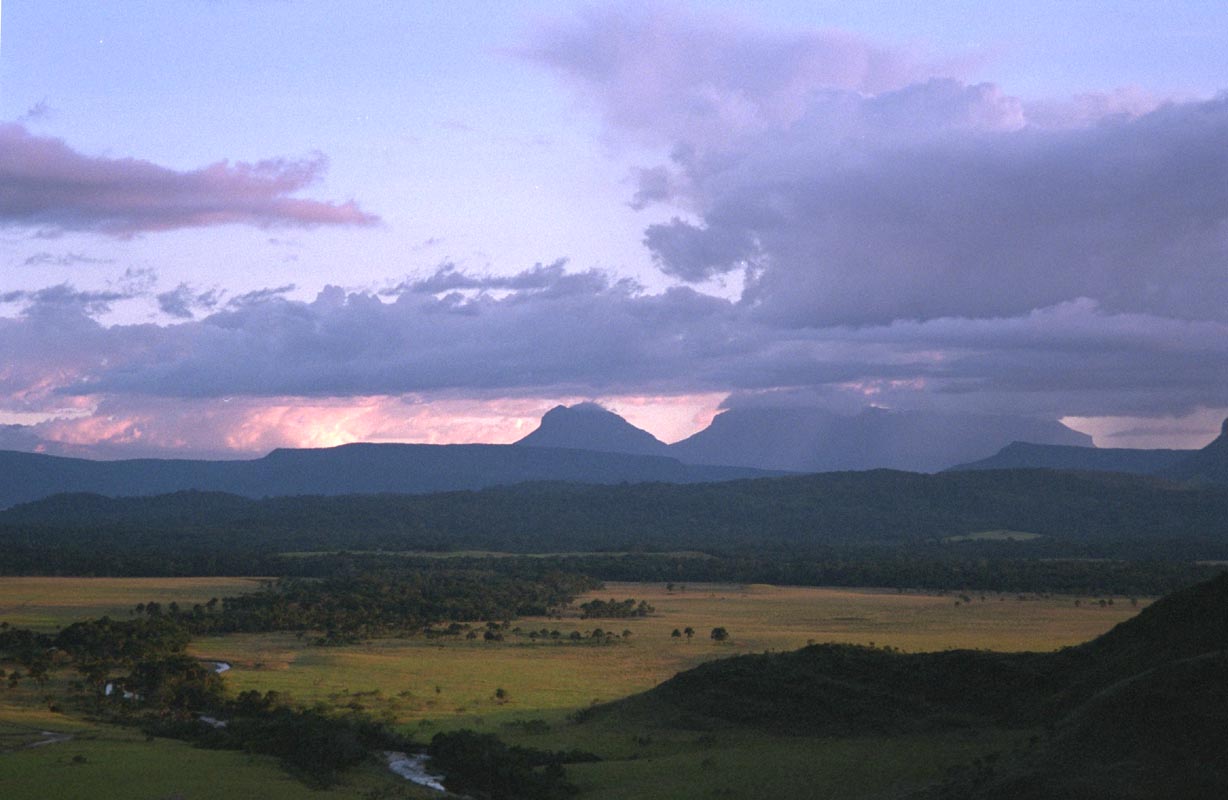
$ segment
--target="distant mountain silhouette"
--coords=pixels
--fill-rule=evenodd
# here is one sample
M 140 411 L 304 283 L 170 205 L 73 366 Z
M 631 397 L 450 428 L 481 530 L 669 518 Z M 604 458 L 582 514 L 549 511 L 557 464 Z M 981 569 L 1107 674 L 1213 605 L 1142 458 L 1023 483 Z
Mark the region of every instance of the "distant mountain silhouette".
M 1221 433 L 1217 438 L 1200 450 L 1194 451 L 1178 462 L 1158 472 L 1160 476 L 1176 480 L 1223 484 L 1228 484 L 1228 418 L 1221 425 Z
M 700 464 L 736 464 L 760 468 L 810 472 L 886 468 L 931 473 L 957 464 L 988 456 L 1014 440 L 1065 445 L 1091 445 L 1091 438 L 1054 421 L 1002 415 L 960 415 L 929 412 L 895 412 L 872 408 L 852 417 L 812 408 L 733 408 L 718 415 L 707 429 L 671 446 L 669 452 L 685 462 Z
M 951 471 L 962 471 L 1037 468 L 1118 472 L 1147 475 L 1183 482 L 1228 484 L 1228 420 L 1224 420 L 1219 437 L 1200 450 L 1128 449 L 1102 449 L 1013 442 L 991 457 L 954 466 Z
M 989 458 L 954 466 L 950 471 L 1033 468 L 1118 472 L 1151 475 L 1174 465 L 1191 454 L 1188 450 L 1106 448 L 1080 447 L 1013 442 Z
M 187 490 L 218 491 L 253 497 L 320 494 L 420 493 L 479 488 L 532 481 L 562 481 L 599 484 L 651 482 L 688 483 L 730 480 L 767 474 L 753 469 L 686 465 L 672 458 L 556 448 L 479 445 L 354 444 L 324 449 L 280 449 L 260 459 L 242 461 L 144 460 L 98 461 L 0 450 L 0 508 L 64 492 L 90 492 L 110 496 L 144 496 Z
M 620 416 L 595 403 L 581 403 L 570 407 L 561 405 L 554 407 L 543 416 L 537 429 L 515 443 L 522 446 L 567 448 L 641 455 L 666 456 L 672 455 L 668 446 L 647 432 L 630 424 Z

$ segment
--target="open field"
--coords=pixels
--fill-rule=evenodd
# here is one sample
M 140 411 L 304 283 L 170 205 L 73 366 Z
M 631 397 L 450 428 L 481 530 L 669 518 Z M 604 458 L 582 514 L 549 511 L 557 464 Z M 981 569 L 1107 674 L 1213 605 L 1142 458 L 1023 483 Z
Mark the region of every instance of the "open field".
M 14 626 L 46 631 L 77 621 L 109 615 L 115 618 L 125 618 L 136 604 L 154 600 L 164 604 L 175 602 L 185 605 L 253 591 L 259 587 L 261 579 L 216 577 L 202 578 L 92 578 L 70 577 L 0 577 L 0 620 Z
M 606 598 L 646 600 L 657 609 L 651 617 L 627 619 L 527 618 L 513 624 L 523 630 L 589 631 L 595 627 L 632 635 L 606 644 L 536 641 L 507 632 L 504 642 L 412 639 L 387 639 L 341 647 L 318 648 L 291 634 L 242 634 L 198 639 L 191 647 L 196 655 L 232 662 L 227 681 L 234 690 L 277 689 L 304 703 L 356 704 L 406 722 L 492 716 L 501 720 L 518 713 L 573 709 L 643 691 L 703 661 L 746 652 L 795 649 L 811 642 L 832 641 L 895 647 L 909 651 L 975 648 L 1005 651 L 1050 650 L 1088 640 L 1136 613 L 1138 609 L 1119 597 L 1111 606 L 1065 597 L 1044 598 L 977 594 L 967 604 L 950 595 L 898 593 L 894 591 L 727 585 L 692 585 L 671 592 L 658 583 L 613 583 L 579 600 Z M 727 627 L 732 639 L 718 645 L 708 635 L 716 626 Z M 670 632 L 690 626 L 697 631 L 693 640 L 672 638 Z M 500 687 L 508 695 L 502 703 L 493 696 Z

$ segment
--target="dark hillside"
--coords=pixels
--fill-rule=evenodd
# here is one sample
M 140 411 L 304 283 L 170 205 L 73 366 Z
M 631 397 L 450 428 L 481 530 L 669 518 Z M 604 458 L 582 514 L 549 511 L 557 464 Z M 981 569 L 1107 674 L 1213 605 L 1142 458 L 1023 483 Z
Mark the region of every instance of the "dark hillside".
M 789 653 L 740 656 L 708 663 L 679 674 L 645 694 L 589 713 L 599 715 L 614 707 L 685 728 L 732 724 L 779 732 L 818 735 L 858 735 L 981 725 L 1034 727 L 1061 724 L 1069 752 L 1112 753 L 1132 758 L 1158 734 L 1144 730 L 1152 719 L 1161 730 L 1178 727 L 1183 713 L 1193 728 L 1219 734 L 1220 746 L 1228 732 L 1228 684 L 1223 681 L 1228 654 L 1228 572 L 1224 575 L 1172 595 L 1086 645 L 1051 653 L 1005 654 L 977 651 L 908 654 L 849 645 L 816 645 Z M 1171 745 L 1157 750 L 1159 760 L 1172 763 Z M 1193 749 L 1199 754 L 1211 747 L 1205 743 Z M 1188 679 L 1189 695 L 1185 696 L 1181 680 Z M 1188 731 L 1173 741 L 1190 739 Z
M 988 458 L 951 467 L 949 471 L 1004 469 L 1034 469 L 1038 468 L 1068 470 L 1117 472 L 1146 475 L 1155 474 L 1175 464 L 1192 453 L 1184 450 L 1102 448 L 1013 442 Z
M 1023 752 L 1014 753 L 992 765 L 983 765 L 967 770 L 943 784 L 913 795 L 913 800 L 1213 800 L 1228 796 L 1228 681 L 1228 653 L 1222 650 L 1165 664 L 1114 685 L 1097 694 L 1056 725 L 1053 734 Z
M 1228 418 L 1222 425 L 1220 436 L 1203 448 L 1190 454 L 1180 461 L 1160 472 L 1162 476 L 1175 480 L 1191 481 L 1203 483 L 1228 484 Z

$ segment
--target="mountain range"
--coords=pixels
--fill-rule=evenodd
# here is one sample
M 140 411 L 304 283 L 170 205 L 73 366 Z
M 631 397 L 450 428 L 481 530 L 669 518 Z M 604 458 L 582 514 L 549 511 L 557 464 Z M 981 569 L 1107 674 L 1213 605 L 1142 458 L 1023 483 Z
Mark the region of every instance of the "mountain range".
M 1228 484 L 1228 420 L 1224 420 L 1219 437 L 1200 450 L 1094 448 L 1013 442 L 991 457 L 951 467 L 953 471 L 1012 469 L 1050 469 L 1118 472 L 1152 476 L 1182 482 Z
M 1054 421 L 1002 415 L 960 415 L 929 412 L 897 412 L 871 408 L 851 417 L 816 408 L 770 407 L 731 408 L 717 415 L 706 429 L 669 446 L 597 404 L 584 403 L 569 407 L 559 405 L 544 415 L 539 428 L 516 443 L 522 446 L 564 447 L 673 457 L 687 464 L 730 465 L 796 472 L 816 472 L 883 468 L 933 473 L 959 463 L 986 457 L 1013 441 L 1091 447 L 1092 438 Z
M 101 461 L 0 450 L 0 508 L 61 493 L 87 492 L 110 496 L 149 496 L 185 490 L 225 492 L 247 497 L 397 493 L 414 494 L 486 487 L 532 481 L 564 481 L 593 484 L 653 482 L 688 483 L 722 481 L 779 474 L 747 468 L 687 465 L 672 458 L 570 449 L 483 445 L 353 444 L 321 449 L 277 449 L 260 459 L 223 461 L 143 459 Z
M 708 428 L 675 444 L 666 444 L 595 403 L 556 407 L 543 416 L 539 428 L 513 445 L 354 444 L 322 449 L 278 449 L 261 458 L 244 460 L 135 459 L 103 461 L 0 450 L 0 508 L 64 492 L 89 492 L 112 496 L 145 496 L 187 490 L 227 492 L 247 497 L 392 493 L 416 494 L 542 481 L 605 484 L 654 482 L 698 483 L 777 475 L 787 472 L 823 472 L 889 468 L 917 472 L 936 472 L 957 463 L 960 470 L 1042 468 L 1127 472 L 1183 481 L 1228 483 L 1228 432 L 1200 451 L 1100 450 L 1090 446 L 1091 438 L 1052 421 L 1005 416 L 894 412 L 872 409 L 855 416 L 842 416 L 816 409 L 778 408 L 734 408 L 719 414 Z

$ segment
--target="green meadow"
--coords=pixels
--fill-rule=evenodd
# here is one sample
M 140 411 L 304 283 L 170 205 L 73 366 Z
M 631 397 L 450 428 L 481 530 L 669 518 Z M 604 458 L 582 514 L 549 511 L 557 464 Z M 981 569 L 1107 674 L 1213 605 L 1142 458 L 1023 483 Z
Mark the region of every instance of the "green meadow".
M 1144 603 L 1053 596 L 986 594 L 969 595 L 753 585 L 613 583 L 578 600 L 636 598 L 656 608 L 647 618 L 581 619 L 577 613 L 512 621 L 501 642 L 459 637 L 386 639 L 326 648 L 294 634 L 239 634 L 199 638 L 190 645 L 195 656 L 231 662 L 225 680 L 232 693 L 252 689 L 284 691 L 299 705 L 363 710 L 426 741 L 437 731 L 469 727 L 518 743 L 546 749 L 579 748 L 595 752 L 605 760 L 566 768 L 584 797 L 882 797 L 897 787 L 938 778 L 945 767 L 1014 746 L 1019 732 L 972 731 L 955 734 L 825 739 L 774 736 L 740 729 L 704 731 L 672 730 L 610 715 L 580 725 L 571 720 L 575 711 L 642 692 L 701 662 L 740 653 L 789 650 L 824 641 L 871 644 L 916 652 L 963 647 L 1005 651 L 1050 650 L 1088 640 L 1135 614 Z M 115 786 L 135 787 L 131 797 L 362 797 L 389 790 L 391 777 L 375 764 L 325 793 L 309 790 L 268 759 L 200 750 L 48 711 L 47 693 L 25 688 L 0 692 L 0 791 L 3 798 L 104 796 Z M 259 587 L 256 579 L 5 579 L 0 582 L 0 621 L 46 628 L 104 614 L 122 616 L 138 601 L 193 603 Z M 70 734 L 72 739 L 32 747 L 44 731 Z M 568 638 L 599 628 L 618 635 L 601 641 Z M 727 628 L 731 638 L 718 644 L 708 634 L 717 626 Z M 558 640 L 527 634 L 543 630 L 560 632 Z M 690 627 L 695 636 L 671 636 Z

